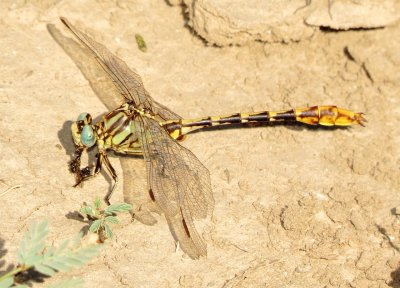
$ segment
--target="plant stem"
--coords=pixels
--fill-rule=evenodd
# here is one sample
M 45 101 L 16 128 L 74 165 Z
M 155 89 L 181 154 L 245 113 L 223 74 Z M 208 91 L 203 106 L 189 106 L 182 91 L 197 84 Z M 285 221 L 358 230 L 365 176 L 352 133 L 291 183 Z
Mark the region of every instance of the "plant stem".
M 19 267 L 13 270 L 2 276 L 0 276 L 0 281 L 4 280 L 5 279 L 13 276 L 20 272 L 27 270 L 32 267 L 27 267 L 23 266 L 25 267 Z

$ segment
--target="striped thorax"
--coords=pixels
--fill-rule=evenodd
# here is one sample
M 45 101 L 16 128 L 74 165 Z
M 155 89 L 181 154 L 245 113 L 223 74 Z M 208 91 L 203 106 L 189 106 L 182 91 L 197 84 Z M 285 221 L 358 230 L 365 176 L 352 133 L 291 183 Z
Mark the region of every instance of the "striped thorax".
M 92 125 L 92 117 L 87 113 L 80 114 L 77 121 L 72 124 L 71 129 L 72 135 L 76 146 L 84 149 L 92 147 L 97 143 L 98 149 L 111 149 L 117 152 L 125 154 L 141 153 L 141 147 L 138 136 L 144 131 L 136 131 L 139 129 L 135 123 L 137 117 L 141 114 L 137 110 L 130 107 L 128 103 L 124 103 L 123 105 L 102 117 L 102 120 Z

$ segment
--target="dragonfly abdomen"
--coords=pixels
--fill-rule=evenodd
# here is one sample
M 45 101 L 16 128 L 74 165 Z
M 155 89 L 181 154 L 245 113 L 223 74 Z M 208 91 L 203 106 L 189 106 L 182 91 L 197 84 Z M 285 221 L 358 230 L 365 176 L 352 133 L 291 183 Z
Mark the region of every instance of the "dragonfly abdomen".
M 335 106 L 331 105 L 332 106 L 316 106 L 304 108 L 293 109 L 296 116 L 296 121 L 299 122 L 311 125 L 334 126 L 349 126 L 355 124 L 363 125 L 363 123 L 367 120 L 363 117 L 363 113 L 359 113 L 355 112 Z
M 314 107 L 298 108 L 282 111 L 268 111 L 244 113 L 239 113 L 221 116 L 210 116 L 202 118 L 192 119 L 186 119 L 172 120 L 161 123 L 161 124 L 174 139 L 182 139 L 184 135 L 196 130 L 214 126 L 239 124 L 242 123 L 261 123 L 284 122 L 299 122 L 311 125 L 336 126 L 348 126 L 354 124 L 362 124 L 365 120 L 362 115 L 362 113 L 356 113 L 352 111 L 336 107 L 337 106 L 312 106 Z

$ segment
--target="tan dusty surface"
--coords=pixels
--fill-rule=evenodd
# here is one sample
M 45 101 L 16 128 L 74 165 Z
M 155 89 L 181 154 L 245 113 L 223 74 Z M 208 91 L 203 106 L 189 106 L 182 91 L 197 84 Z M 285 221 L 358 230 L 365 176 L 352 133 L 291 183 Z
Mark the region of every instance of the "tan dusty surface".
M 400 17 L 400 2 L 396 0 L 369 0 L 365 1 L 347 0 L 325 0 L 321 1 L 301 0 L 284 1 L 278 0 L 261 1 L 257 0 L 247 0 L 245 6 L 243 0 L 167 0 L 171 3 L 184 2 L 187 8 L 188 18 L 188 25 L 209 43 L 221 46 L 226 46 L 230 44 L 241 45 L 250 41 L 273 42 L 290 42 L 310 39 L 316 27 L 321 27 L 338 30 L 374 28 L 379 28 L 394 24 Z
M 79 189 L 72 188 L 74 180 L 67 167 L 73 148 L 68 126 L 83 110 L 98 116 L 107 111 L 74 62 L 49 34 L 46 25 L 52 23 L 68 37 L 73 37 L 60 26 L 58 16 L 64 16 L 103 43 L 141 74 L 146 87 L 154 98 L 184 117 L 190 117 L 321 104 L 334 104 L 367 113 L 367 126 L 348 129 L 308 129 L 296 126 L 216 130 L 193 134 L 185 143 L 210 170 L 215 202 L 214 217 L 197 224 L 208 246 L 208 257 L 196 261 L 189 259 L 176 247 L 163 216 L 156 216 L 158 223 L 151 227 L 124 217 L 122 226 L 115 227 L 116 239 L 110 242 L 101 256 L 82 269 L 59 275 L 45 282 L 50 283 L 73 276 L 84 278 L 88 287 L 399 287 L 399 239 L 400 133 L 400 29 L 399 25 L 370 31 L 322 32 L 315 28 L 311 38 L 296 43 L 270 44 L 250 42 L 243 46 L 219 48 L 208 46 L 184 25 L 183 9 L 179 6 L 172 7 L 161 1 L 50 1 L 1 1 L 0 9 L 0 192 L 19 184 L 24 186 L 0 197 L 0 237 L 6 261 L 13 264 L 20 239 L 32 220 L 48 218 L 50 222 L 50 243 L 60 243 L 62 239 L 73 237 L 85 224 L 69 216 L 85 201 L 92 201 L 96 195 L 103 196 L 109 187 L 109 180 L 101 175 Z M 135 33 L 143 34 L 148 46 L 148 53 L 139 52 L 134 39 Z M 112 201 L 123 201 L 121 184 Z M 122 175 L 118 157 L 112 157 L 113 164 Z

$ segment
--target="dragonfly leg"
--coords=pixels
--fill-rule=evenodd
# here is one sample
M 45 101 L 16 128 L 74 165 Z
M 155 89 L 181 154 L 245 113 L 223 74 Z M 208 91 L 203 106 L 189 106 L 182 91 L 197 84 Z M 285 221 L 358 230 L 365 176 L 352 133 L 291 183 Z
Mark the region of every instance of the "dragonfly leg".
M 102 164 L 102 157 L 99 157 L 99 152 L 96 156 L 96 165 L 95 170 L 93 174 L 91 172 L 90 166 L 88 166 L 82 169 L 80 168 L 81 162 L 81 156 L 84 149 L 80 148 L 77 148 L 75 152 L 75 158 L 69 162 L 69 167 L 71 172 L 75 174 L 76 178 L 76 184 L 72 187 L 76 187 L 79 185 L 83 182 L 88 180 L 98 175 L 98 174 L 101 170 Z
M 111 164 L 109 160 L 107 155 L 104 153 L 100 153 L 100 158 L 103 158 L 105 166 L 110 174 L 114 181 L 111 191 L 108 192 L 105 197 L 104 200 L 109 206 L 110 204 L 110 199 L 117 186 L 118 182 L 118 177 L 115 170 Z
M 82 148 L 77 148 L 74 154 L 74 159 L 69 162 L 69 170 L 73 173 L 77 173 L 80 171 L 81 157 L 83 150 Z
M 110 205 L 110 199 L 118 183 L 118 178 L 116 173 L 109 160 L 105 151 L 101 150 L 97 153 L 96 158 L 96 164 L 95 169 L 93 175 L 89 166 L 82 169 L 80 168 L 81 162 L 81 157 L 83 149 L 78 148 L 75 152 L 75 157 L 69 164 L 70 171 L 76 174 L 76 184 L 73 186 L 75 187 L 79 185 L 83 182 L 95 177 L 99 174 L 102 168 L 103 163 L 104 163 L 114 182 L 111 191 L 107 193 L 104 199 L 107 204 Z
M 89 177 L 91 173 L 90 168 L 89 166 L 86 167 L 82 169 L 80 168 L 81 164 L 81 156 L 84 149 L 80 147 L 78 148 L 77 148 L 74 155 L 74 159 L 69 162 L 69 167 L 70 171 L 76 175 L 76 184 L 73 186 L 75 187 L 82 183 L 85 179 Z

